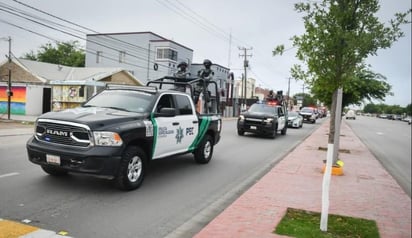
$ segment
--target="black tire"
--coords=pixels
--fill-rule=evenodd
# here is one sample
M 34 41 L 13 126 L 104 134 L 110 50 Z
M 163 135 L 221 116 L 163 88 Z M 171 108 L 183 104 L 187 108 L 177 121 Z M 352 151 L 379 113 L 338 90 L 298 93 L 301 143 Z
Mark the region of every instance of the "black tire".
M 303 126 L 303 120 L 299 127 L 300 128 L 304 127 Z
M 53 176 L 64 176 L 68 174 L 68 171 L 64 169 L 54 166 L 42 165 L 41 167 L 43 170 L 44 171 L 49 174 Z
M 287 130 L 287 126 L 285 125 L 283 129 L 281 131 L 281 135 L 286 135 Z
M 146 172 L 147 156 L 141 148 L 135 146 L 131 146 L 127 148 L 123 154 L 118 173 L 115 179 L 116 185 L 119 188 L 123 190 L 133 190 L 139 188 L 143 182 Z
M 201 142 L 198 147 L 194 152 L 194 158 L 196 162 L 200 164 L 204 164 L 209 163 L 210 159 L 211 160 L 213 153 L 214 143 L 212 137 L 209 135 L 207 133 Z
M 239 136 L 243 136 L 244 134 L 245 133 L 243 129 L 237 129 L 237 132 Z
M 274 131 L 272 133 L 271 138 L 275 139 L 277 137 L 278 131 L 278 126 L 276 123 Z

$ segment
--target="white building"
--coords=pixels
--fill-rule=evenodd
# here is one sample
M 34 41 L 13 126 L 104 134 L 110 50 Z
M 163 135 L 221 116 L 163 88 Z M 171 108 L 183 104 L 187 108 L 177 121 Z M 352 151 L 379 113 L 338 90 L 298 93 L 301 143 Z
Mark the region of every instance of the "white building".
M 184 61 L 191 65 L 193 56 L 193 50 L 187 47 L 158 35 L 151 32 L 130 32 L 128 33 L 116 33 L 94 34 L 88 34 L 86 42 L 86 67 L 119 67 L 127 70 L 144 84 L 148 81 L 170 75 L 177 71 L 177 63 Z

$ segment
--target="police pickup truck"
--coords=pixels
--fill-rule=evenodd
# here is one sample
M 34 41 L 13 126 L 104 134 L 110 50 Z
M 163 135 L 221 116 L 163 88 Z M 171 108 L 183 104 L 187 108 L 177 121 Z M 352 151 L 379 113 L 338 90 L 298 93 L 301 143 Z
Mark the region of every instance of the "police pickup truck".
M 288 116 L 286 103 L 283 97 L 283 92 L 279 90 L 274 98 L 272 93 L 261 103 L 256 103 L 252 104 L 248 110 L 241 114 L 238 118 L 237 125 L 237 129 L 238 135 L 243 136 L 246 132 L 260 135 L 264 135 L 269 136 L 272 138 L 276 138 L 279 131 L 282 135 L 286 135 L 287 129 L 288 128 L 287 121 Z
M 188 83 L 179 83 L 171 76 L 148 82 L 147 86 L 110 86 L 84 103 L 81 107 L 43 114 L 36 121 L 34 134 L 28 141 L 26 146 L 29 160 L 34 163 L 40 165 L 45 172 L 51 175 L 64 175 L 70 172 L 81 173 L 114 180 L 116 185 L 122 190 L 132 190 L 137 188 L 142 184 L 150 161 L 185 153 L 193 153 L 195 162 L 205 164 L 211 160 L 214 146 L 219 142 L 222 124 L 218 109 L 219 101 L 219 94 L 208 91 L 207 100 L 203 100 L 204 106 L 201 112 L 196 111 L 196 106 L 193 100 L 193 85 L 203 83 L 205 91 L 212 89 L 218 92 L 216 83 L 210 81 L 206 87 L 204 79 L 193 79 Z M 187 89 L 185 93 L 172 88 L 179 84 Z

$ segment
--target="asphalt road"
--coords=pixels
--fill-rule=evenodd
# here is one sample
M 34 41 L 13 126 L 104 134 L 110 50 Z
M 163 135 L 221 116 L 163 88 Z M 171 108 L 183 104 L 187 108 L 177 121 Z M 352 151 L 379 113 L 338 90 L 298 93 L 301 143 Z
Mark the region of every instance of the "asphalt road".
M 78 237 L 146 237 L 173 237 L 177 230 L 182 231 L 189 237 L 196 233 L 274 165 L 286 154 L 311 133 L 320 124 L 304 124 L 303 129 L 289 129 L 286 136 L 278 135 L 277 139 L 263 138 L 251 135 L 238 136 L 236 132 L 236 120 L 225 120 L 223 124 L 222 140 L 215 148 L 213 159 L 209 164 L 201 165 L 195 163 L 191 154 L 168 159 L 154 161 L 142 187 L 135 191 L 125 192 L 117 190 L 110 181 L 78 175 L 56 178 L 45 174 L 40 167 L 29 162 L 26 155 L 25 144 L 30 135 L 0 136 L 0 218 L 18 221 L 24 220 L 30 224 L 44 229 L 58 231 L 67 231 L 69 236 Z
M 355 133 L 366 145 L 385 168 L 395 179 L 407 194 L 411 197 L 411 126 L 407 122 L 376 118 L 372 117 L 357 116 L 355 120 L 346 120 Z

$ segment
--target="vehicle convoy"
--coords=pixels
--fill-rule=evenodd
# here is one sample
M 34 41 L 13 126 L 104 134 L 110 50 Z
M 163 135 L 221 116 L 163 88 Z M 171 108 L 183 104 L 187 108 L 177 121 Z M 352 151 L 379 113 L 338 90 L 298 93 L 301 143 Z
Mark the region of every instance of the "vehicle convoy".
M 251 105 L 249 109 L 238 117 L 237 126 L 237 134 L 243 136 L 245 132 L 269 136 L 272 138 L 276 138 L 279 131 L 283 135 L 285 135 L 287 131 L 288 126 L 287 121 L 288 116 L 286 103 L 282 95 L 282 91 L 278 91 L 276 96 L 274 98 L 272 93 L 261 103 L 256 103 Z
M 151 160 L 158 159 L 185 153 L 193 153 L 195 162 L 202 164 L 208 163 L 212 157 L 214 146 L 219 142 L 222 124 L 220 115 L 218 110 L 219 100 L 217 85 L 214 81 L 207 82 L 199 78 L 188 79 L 186 83 L 178 82 L 176 77 L 166 77 L 149 82 L 146 86 L 110 86 L 84 103 L 81 107 L 43 114 L 37 120 L 35 126 L 35 134 L 28 141 L 26 146 L 29 160 L 34 163 L 40 165 L 45 172 L 51 175 L 64 175 L 70 172 L 81 173 L 114 180 L 119 189 L 130 190 L 138 188 L 142 183 L 147 172 L 147 167 Z M 205 100 L 198 100 L 204 104 L 201 111 L 196 111 L 196 106 L 192 98 L 194 85 L 203 85 Z M 188 90 L 184 92 L 173 89 L 176 85 L 185 86 Z
M 303 118 L 304 121 L 307 121 L 312 123 L 316 123 L 317 116 L 316 111 L 316 109 L 311 107 L 303 107 L 299 112 L 299 113 Z

